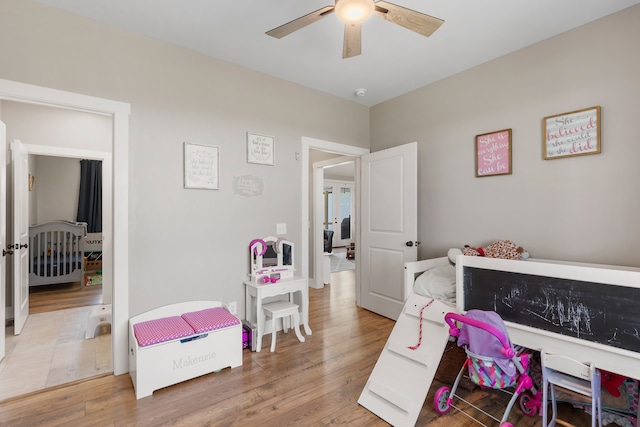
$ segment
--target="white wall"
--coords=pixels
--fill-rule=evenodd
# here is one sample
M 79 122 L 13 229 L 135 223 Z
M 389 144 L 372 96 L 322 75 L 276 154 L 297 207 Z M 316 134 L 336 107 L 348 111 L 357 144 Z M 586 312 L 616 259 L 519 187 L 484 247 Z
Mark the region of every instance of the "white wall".
M 640 57 L 637 44 L 640 39 L 640 5 L 529 47 L 371 108 L 371 147 L 373 151 L 415 140 L 419 141 L 419 221 L 420 259 L 445 255 L 448 248 L 466 245 L 479 246 L 500 239 L 510 239 L 529 250 L 533 257 L 635 266 L 640 268 L 640 253 L 636 250 L 640 237 L 640 199 L 638 195 L 640 147 L 637 124 L 640 113 Z M 602 154 L 548 160 L 542 160 L 542 121 L 544 117 L 596 106 L 602 106 Z M 513 128 L 513 175 L 476 178 L 474 170 L 474 136 L 507 128 Z
M 73 159 L 45 156 L 36 156 L 37 172 L 34 189 L 37 199 L 37 207 L 34 224 L 43 223 L 56 220 L 76 221 L 80 176 L 80 164 L 78 159 Z
M 28 83 L 125 102 L 131 105 L 129 149 L 130 315 L 161 305 L 189 299 L 216 299 L 239 302 L 240 315 L 244 314 L 244 293 L 242 281 L 246 279 L 249 268 L 248 244 L 252 239 L 275 233 L 276 223 L 287 223 L 287 239 L 297 243 L 301 240 L 300 165 L 295 156 L 301 147 L 301 137 L 306 136 L 364 147 L 369 145 L 369 110 L 365 107 L 185 50 L 112 28 L 27 0 L 3 0 L 0 4 L 0 78 Z M 183 185 L 182 149 L 185 141 L 220 147 L 220 190 L 184 190 Z M 246 132 L 275 135 L 275 166 L 248 164 L 246 160 Z M 243 197 L 232 192 L 233 177 L 247 174 L 262 178 L 265 188 L 262 197 Z M 295 258 L 299 264 L 301 249 L 297 246 Z
M 0 117 L 7 126 L 7 141 L 18 139 L 24 144 L 33 145 L 54 146 L 110 152 L 113 138 L 111 117 L 108 116 L 7 101 L 0 101 L 2 107 Z M 30 173 L 35 176 L 34 190 L 29 193 L 30 203 L 30 225 L 56 220 L 68 220 L 72 221 L 76 220 L 80 173 L 79 159 L 75 159 L 46 156 L 30 156 L 29 163 Z

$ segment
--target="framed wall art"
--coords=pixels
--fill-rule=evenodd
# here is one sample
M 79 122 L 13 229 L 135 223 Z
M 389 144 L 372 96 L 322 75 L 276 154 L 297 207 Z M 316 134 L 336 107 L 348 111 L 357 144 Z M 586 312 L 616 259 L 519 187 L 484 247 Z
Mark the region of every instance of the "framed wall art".
M 184 187 L 187 189 L 219 189 L 219 147 L 202 145 L 184 142 Z
M 543 157 L 545 160 L 579 155 L 596 154 L 601 153 L 601 110 L 600 106 L 596 106 L 580 110 L 547 117 L 543 118 Z
M 274 143 L 275 138 L 272 136 L 260 135 L 249 133 L 247 133 L 247 162 L 266 165 L 274 165 Z
M 512 173 L 512 129 L 501 130 L 475 136 L 475 155 L 476 177 L 480 177 L 500 175 L 507 175 Z

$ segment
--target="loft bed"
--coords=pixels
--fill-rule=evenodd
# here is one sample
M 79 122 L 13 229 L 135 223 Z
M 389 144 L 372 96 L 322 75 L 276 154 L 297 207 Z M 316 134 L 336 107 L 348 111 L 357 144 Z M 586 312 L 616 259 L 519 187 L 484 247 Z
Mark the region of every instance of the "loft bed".
M 58 221 L 53 221 L 47 223 L 36 225 L 29 228 L 29 248 L 30 252 L 29 271 L 29 286 L 35 286 L 76 282 L 82 282 L 84 274 L 84 247 L 87 224 L 82 222 Z

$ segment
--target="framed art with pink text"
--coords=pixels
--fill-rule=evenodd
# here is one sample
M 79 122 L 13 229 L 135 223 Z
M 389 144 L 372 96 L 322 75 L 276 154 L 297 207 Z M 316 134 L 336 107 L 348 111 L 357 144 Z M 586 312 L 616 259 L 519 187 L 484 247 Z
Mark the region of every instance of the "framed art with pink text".
M 581 155 L 593 154 L 597 154 L 601 152 L 601 118 L 600 120 L 601 110 L 600 106 L 596 106 L 580 110 L 547 117 L 543 118 L 543 157 L 545 160 L 550 159 Z
M 475 136 L 475 142 L 476 177 L 482 177 L 500 175 L 507 175 L 512 173 L 512 129 L 505 129 Z

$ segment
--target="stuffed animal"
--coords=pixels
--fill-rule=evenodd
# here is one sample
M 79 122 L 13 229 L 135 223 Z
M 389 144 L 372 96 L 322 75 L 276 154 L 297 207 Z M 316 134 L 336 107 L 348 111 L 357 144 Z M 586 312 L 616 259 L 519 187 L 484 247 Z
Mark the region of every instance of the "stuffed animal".
M 620 385 L 627 379 L 624 376 L 606 371 L 601 370 L 601 384 L 612 396 L 617 397 L 621 396 L 620 389 Z
M 529 256 L 528 252 L 521 247 L 508 240 L 501 240 L 491 244 L 484 248 L 473 248 L 467 245 L 461 250 L 457 248 L 451 248 L 448 252 L 448 256 L 450 261 L 455 265 L 457 255 L 478 256 L 483 256 L 497 258 L 520 260 L 526 260 Z
M 526 260 L 529 256 L 528 252 L 521 247 L 509 240 L 502 240 L 492 243 L 484 248 L 472 248 L 466 245 L 462 251 L 463 254 L 469 256 L 482 256 L 494 258 L 498 258 L 516 260 Z

